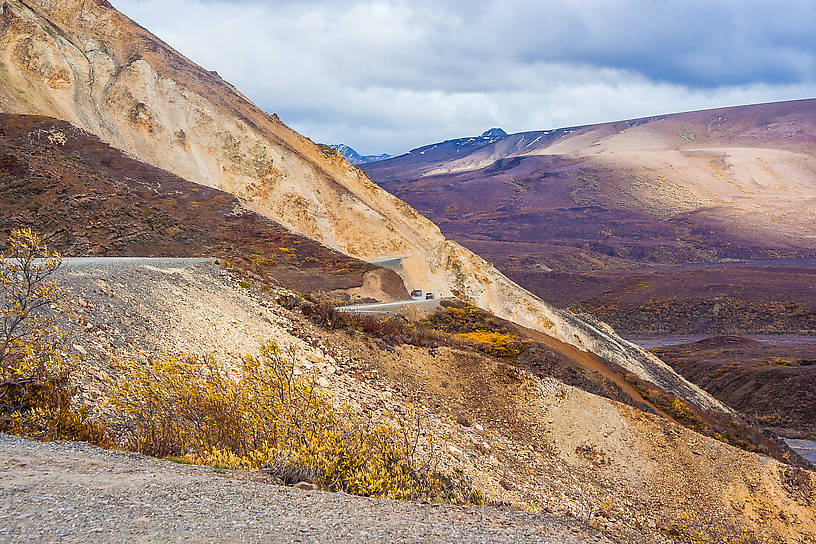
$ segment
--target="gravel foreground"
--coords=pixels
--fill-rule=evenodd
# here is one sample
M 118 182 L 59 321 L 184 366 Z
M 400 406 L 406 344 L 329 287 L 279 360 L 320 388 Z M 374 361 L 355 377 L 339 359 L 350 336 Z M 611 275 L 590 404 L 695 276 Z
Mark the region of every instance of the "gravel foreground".
M 0 434 L 0 543 L 35 542 L 349 542 L 463 542 L 496 543 L 509 542 L 564 543 L 610 542 L 604 538 L 584 532 L 579 524 L 571 526 L 562 520 L 494 508 L 456 507 L 355 497 L 339 493 L 307 491 L 249 480 L 246 473 L 234 472 L 219 474 L 210 468 L 183 465 L 125 452 L 107 451 L 82 443 L 43 443 Z

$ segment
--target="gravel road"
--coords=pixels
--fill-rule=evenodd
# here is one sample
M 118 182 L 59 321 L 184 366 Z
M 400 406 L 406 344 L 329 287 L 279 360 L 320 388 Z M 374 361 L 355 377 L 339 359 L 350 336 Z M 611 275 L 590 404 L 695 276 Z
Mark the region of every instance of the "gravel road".
M 430 300 L 409 300 L 386 303 L 366 304 L 361 304 L 336 307 L 337 311 L 360 314 L 396 314 L 413 308 L 425 313 L 430 313 L 435 311 L 441 305 L 441 299 L 432 299 Z
M 185 267 L 212 260 L 205 258 L 179 258 L 157 257 L 62 257 L 62 268 L 69 270 L 86 269 L 95 270 L 125 266 L 144 265 L 161 265 L 174 264 L 179 267 Z
M 216 473 L 211 468 L 182 465 L 129 453 L 106 451 L 81 443 L 41 443 L 0 434 L 0 543 L 44 542 L 84 543 L 89 542 L 363 542 L 380 543 L 403 542 L 524 542 L 551 543 L 608 542 L 560 520 L 493 508 L 455 507 L 355 497 L 343 494 L 301 490 L 253 481 L 243 472 Z

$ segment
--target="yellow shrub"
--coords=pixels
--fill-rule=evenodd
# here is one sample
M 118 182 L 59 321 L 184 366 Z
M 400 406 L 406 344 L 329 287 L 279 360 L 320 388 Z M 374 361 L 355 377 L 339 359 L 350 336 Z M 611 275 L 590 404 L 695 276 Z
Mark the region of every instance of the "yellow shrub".
M 57 298 L 57 288 L 51 277 L 61 264 L 60 255 L 48 250 L 40 237 L 29 229 L 12 230 L 8 240 L 7 252 L 0 254 L 0 391 L 0 431 L 44 439 L 88 439 L 104 444 L 107 439 L 103 429 L 87 420 L 87 411 L 75 408 L 72 404 L 74 391 L 69 382 L 70 372 L 75 361 L 61 356 L 59 348 L 64 335 L 45 310 Z
M 410 499 L 424 498 L 456 503 L 483 501 L 481 495 L 471 489 L 460 476 L 448 477 L 436 471 L 432 456 L 420 457 L 418 445 L 423 441 L 418 420 L 400 419 L 396 427 L 375 424 L 334 408 L 309 378 L 295 375 L 295 352 L 282 352 L 273 342 L 262 345 L 259 357 L 246 356 L 236 376 L 231 375 L 214 360 L 189 357 L 168 358 L 145 365 L 130 363 L 123 368 L 125 375 L 113 399 L 114 407 L 128 416 L 124 429 L 126 448 L 157 456 L 171 456 L 196 463 L 225 468 L 265 468 L 286 483 L 309 480 L 327 489 L 362 495 Z
M 518 337 L 506 333 L 490 331 L 479 330 L 477 331 L 459 333 L 452 335 L 457 339 L 465 341 L 472 344 L 492 355 L 500 357 L 506 357 L 520 354 L 520 343 Z

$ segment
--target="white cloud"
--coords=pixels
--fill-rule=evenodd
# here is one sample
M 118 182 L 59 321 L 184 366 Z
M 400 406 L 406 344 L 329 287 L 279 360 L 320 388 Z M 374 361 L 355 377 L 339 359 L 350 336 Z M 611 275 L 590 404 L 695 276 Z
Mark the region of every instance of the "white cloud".
M 447 1 L 279 1 L 273 2 L 210 0 L 117 0 L 117 7 L 202 66 L 219 72 L 267 111 L 278 113 L 286 123 L 318 142 L 349 144 L 364 153 L 397 152 L 443 139 L 477 134 L 494 125 L 511 132 L 581 124 L 718 106 L 816 96 L 816 39 L 811 29 L 816 9 L 810 2 L 789 2 L 784 10 L 775 2 L 756 0 L 752 2 L 690 0 L 674 4 L 636 0 L 567 2 L 489 1 L 466 3 Z

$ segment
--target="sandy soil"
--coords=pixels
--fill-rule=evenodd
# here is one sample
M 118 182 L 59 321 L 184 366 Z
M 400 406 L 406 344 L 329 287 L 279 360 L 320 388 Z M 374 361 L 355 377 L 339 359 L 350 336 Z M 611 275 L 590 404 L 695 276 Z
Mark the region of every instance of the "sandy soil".
M 82 397 L 104 413 L 106 395 L 116 378 L 115 360 L 179 352 L 219 353 L 227 365 L 241 353 L 254 352 L 260 340 L 271 339 L 299 350 L 298 369 L 314 374 L 323 391 L 338 403 L 346 403 L 351 409 L 385 420 L 405 411 L 406 401 L 423 416 L 423 426 L 433 438 L 433 448 L 423 447 L 447 470 L 461 469 L 490 499 L 587 524 L 615 541 L 657 543 L 675 541 L 669 532 L 686 515 L 697 522 L 731 530 L 742 525 L 767 535 L 805 544 L 816 535 L 816 518 L 810 488 L 790 489 L 785 482 L 787 468 L 774 461 L 701 436 L 658 417 L 563 384 L 552 379 L 540 379 L 500 361 L 457 349 L 392 345 L 358 332 L 320 329 L 296 311 L 289 311 L 275 301 L 288 291 L 263 291 L 241 285 L 242 280 L 207 261 L 158 260 L 118 263 L 92 262 L 62 270 L 59 279 L 67 294 L 56 306 L 66 329 L 75 333 L 68 348 L 86 359 L 76 373 Z M 806 472 L 803 481 L 816 483 Z

